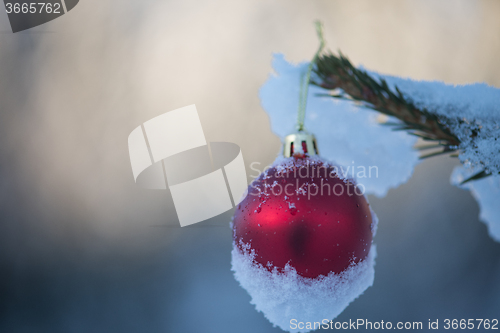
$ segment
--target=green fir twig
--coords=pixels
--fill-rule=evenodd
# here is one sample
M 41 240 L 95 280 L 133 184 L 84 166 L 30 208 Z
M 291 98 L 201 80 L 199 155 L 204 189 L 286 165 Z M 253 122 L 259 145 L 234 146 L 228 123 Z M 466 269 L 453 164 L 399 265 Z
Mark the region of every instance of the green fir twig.
M 421 157 L 423 158 L 453 152 L 458 149 L 460 141 L 440 120 L 436 115 L 417 107 L 401 93 L 396 86 L 392 91 L 384 79 L 375 79 L 365 71 L 355 68 L 346 57 L 339 52 L 338 56 L 329 53 L 322 55 L 317 59 L 315 69 L 316 79 L 311 83 L 335 93 L 329 95 L 334 98 L 349 99 L 360 102 L 365 106 L 379 112 L 399 119 L 402 123 L 390 123 L 386 125 L 393 126 L 393 130 L 404 130 L 425 140 L 440 143 L 433 148 L 443 147 L 440 151 Z

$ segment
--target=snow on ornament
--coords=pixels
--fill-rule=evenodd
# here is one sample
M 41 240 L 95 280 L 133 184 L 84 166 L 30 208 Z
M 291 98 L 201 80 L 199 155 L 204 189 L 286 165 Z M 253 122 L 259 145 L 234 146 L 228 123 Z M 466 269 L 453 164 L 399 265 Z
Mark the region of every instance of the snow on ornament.
M 271 167 L 250 184 L 245 198 L 239 205 L 232 220 L 233 236 L 232 267 L 235 277 L 252 298 L 251 302 L 274 325 L 291 332 L 308 332 L 315 327 L 299 329 L 297 322 L 320 322 L 325 318 L 332 319 L 339 315 L 349 304 L 373 284 L 375 251 L 372 241 L 377 229 L 377 219 L 362 190 L 353 180 L 343 176 L 338 166 L 318 157 L 314 136 L 303 131 L 287 136 L 284 147 L 284 156 L 278 157 Z

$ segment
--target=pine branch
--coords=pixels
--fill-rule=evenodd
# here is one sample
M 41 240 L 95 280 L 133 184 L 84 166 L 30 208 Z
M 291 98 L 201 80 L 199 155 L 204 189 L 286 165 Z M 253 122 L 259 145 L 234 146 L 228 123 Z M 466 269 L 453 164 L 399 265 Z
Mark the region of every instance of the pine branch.
M 491 176 L 492 174 L 484 170 L 475 174 L 461 182 L 460 185 L 462 185 L 470 181 L 477 180 Z
M 418 108 L 401 93 L 396 86 L 393 92 L 384 79 L 376 80 L 364 71 L 353 66 L 348 59 L 339 52 L 339 56 L 328 54 L 322 55 L 317 59 L 314 71 L 317 77 L 312 83 L 325 89 L 336 91 L 329 95 L 334 98 L 347 99 L 360 102 L 366 107 L 399 119 L 403 123 L 393 124 L 395 130 L 404 130 L 425 140 L 437 142 L 443 147 L 442 151 L 428 155 L 432 156 L 457 151 L 460 141 L 440 120 L 436 115 L 429 112 L 425 109 Z

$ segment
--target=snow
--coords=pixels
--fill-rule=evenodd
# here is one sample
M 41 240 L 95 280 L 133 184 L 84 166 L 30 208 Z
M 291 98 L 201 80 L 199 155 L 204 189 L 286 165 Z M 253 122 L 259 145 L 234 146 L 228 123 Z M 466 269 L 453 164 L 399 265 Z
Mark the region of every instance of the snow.
M 441 119 L 460 140 L 460 161 L 477 172 L 485 169 L 495 174 L 500 173 L 500 138 L 500 117 L 500 89 L 480 83 L 465 85 L 448 85 L 442 82 L 434 81 L 418 81 L 390 76 L 384 76 L 371 72 L 373 76 L 383 77 L 394 91 L 395 84 L 405 97 L 410 100 L 419 108 L 425 108 L 430 112 L 438 115 Z M 474 131 L 478 135 L 472 135 Z
M 377 233 L 378 228 L 379 220 L 377 216 L 371 207 L 370 205 L 370 210 L 372 218 L 371 230 L 372 232 L 373 237 L 375 237 Z
M 500 200 L 500 176 L 491 176 L 478 180 L 470 181 L 462 185 L 458 185 L 463 181 L 475 173 L 473 171 L 462 166 L 458 166 L 453 171 L 451 178 L 451 183 L 462 188 L 470 190 L 471 193 L 478 203 L 480 210 L 480 218 L 488 227 L 489 235 L 498 242 L 500 242 L 500 216 L 499 212 Z
M 373 284 L 374 278 L 374 268 L 376 253 L 376 247 L 372 245 L 370 252 L 366 259 L 350 267 L 339 276 L 331 272 L 328 276 L 314 279 L 301 277 L 291 265 L 286 266 L 284 273 L 280 273 L 275 269 L 272 273 L 261 265 L 254 262 L 255 253 L 248 244 L 241 244 L 244 252 L 240 251 L 237 246 L 233 243 L 232 258 L 232 269 L 236 279 L 240 284 L 251 295 L 251 303 L 275 326 L 279 326 L 282 330 L 290 332 L 308 332 L 313 329 L 299 329 L 290 324 L 294 318 L 297 322 L 321 322 L 325 319 L 330 320 L 336 317 L 354 300 Z
M 380 197 L 385 196 L 390 188 L 394 188 L 406 182 L 411 177 L 414 167 L 418 162 L 418 153 L 412 149 L 417 139 L 404 132 L 392 131 L 389 126 L 381 126 L 379 120 L 379 114 L 371 110 L 357 107 L 351 102 L 334 99 L 330 97 L 318 97 L 317 94 L 325 94 L 324 90 L 318 87 L 311 86 L 309 90 L 308 101 L 305 123 L 306 130 L 316 136 L 320 155 L 327 159 L 345 167 L 346 172 L 354 173 L 357 183 L 364 186 L 367 194 L 373 194 Z M 261 104 L 270 117 L 272 131 L 282 139 L 295 131 L 301 77 L 308 65 L 306 62 L 296 65 L 287 62 L 282 54 L 275 54 L 273 61 L 274 72 L 260 89 Z
M 424 108 L 440 117 L 441 121 L 458 137 L 461 143 L 459 147 L 459 158 L 463 165 L 454 169 L 451 178 L 451 183 L 465 189 L 469 190 L 478 203 L 480 210 L 480 219 L 487 224 L 490 236 L 500 243 L 500 175 L 500 114 L 500 89 L 480 83 L 465 85 L 448 85 L 442 82 L 432 81 L 419 81 L 389 76 L 382 76 L 372 72 L 372 75 L 384 78 L 392 89 L 397 86 L 404 96 L 420 108 Z M 483 179 L 471 181 L 461 186 L 459 184 L 465 179 L 483 170 L 488 171 L 495 175 Z

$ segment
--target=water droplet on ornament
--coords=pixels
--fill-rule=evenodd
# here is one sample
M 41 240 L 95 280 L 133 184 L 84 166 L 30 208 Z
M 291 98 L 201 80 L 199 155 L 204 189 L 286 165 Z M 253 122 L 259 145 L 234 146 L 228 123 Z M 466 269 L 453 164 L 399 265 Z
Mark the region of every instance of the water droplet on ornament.
M 356 204 L 357 207 L 359 207 L 359 204 Z
M 254 212 L 259 213 L 260 213 L 262 209 L 260 208 L 262 207 L 258 207 L 256 211 Z
M 297 211 L 298 210 L 294 207 L 292 207 L 291 209 L 290 207 L 290 212 L 292 215 L 296 215 Z
M 258 227 L 261 227 L 261 224 L 258 224 Z

